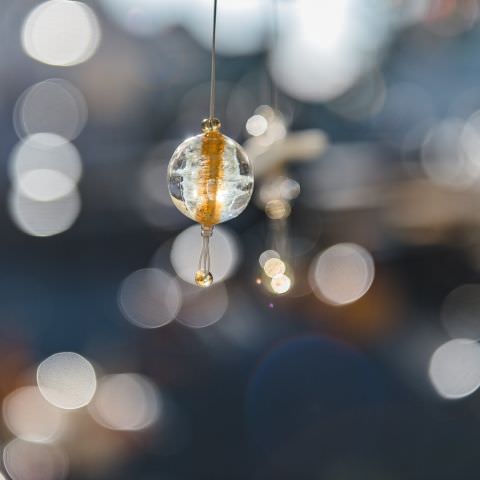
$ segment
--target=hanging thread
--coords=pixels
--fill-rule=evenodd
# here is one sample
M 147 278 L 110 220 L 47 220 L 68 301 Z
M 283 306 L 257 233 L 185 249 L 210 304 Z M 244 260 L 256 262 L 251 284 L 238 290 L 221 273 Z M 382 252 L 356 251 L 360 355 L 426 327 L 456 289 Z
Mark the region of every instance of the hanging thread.
M 198 268 L 194 275 L 195 284 L 201 287 L 207 287 L 213 284 L 213 276 L 210 270 L 210 239 L 215 225 L 238 216 L 248 204 L 253 190 L 254 181 L 252 167 L 245 152 L 239 144 L 221 132 L 221 123 L 215 116 L 216 86 L 216 48 L 217 0 L 211 0 L 213 9 L 212 41 L 211 48 L 211 78 L 209 116 L 202 121 L 202 133 L 185 140 L 175 151 L 169 163 L 168 174 L 169 192 L 174 204 L 183 214 L 199 223 L 201 227 L 202 242 Z
M 215 116 L 215 108 L 216 86 L 216 34 L 217 12 L 217 0 L 214 0 L 213 17 L 212 39 L 211 54 L 211 75 L 210 96 L 210 100 L 209 119 L 212 120 Z
M 213 232 L 213 228 L 207 228 L 203 226 L 201 227 L 202 243 L 202 247 L 201 254 L 199 260 L 198 269 L 206 273 L 210 271 L 210 258 L 209 241 L 211 236 Z
M 200 256 L 198 265 L 198 269 L 195 275 L 195 281 L 199 287 L 207 287 L 211 285 L 213 281 L 213 277 L 210 271 L 210 253 L 209 242 L 213 232 L 213 227 L 206 227 L 202 225 L 201 227 L 202 243 L 202 248 Z
M 212 139 L 219 135 L 220 123 L 215 117 L 216 78 L 216 34 L 217 12 L 217 0 L 214 0 L 211 53 L 211 74 L 210 99 L 209 118 L 202 121 L 202 129 L 205 135 L 208 135 L 210 141 L 204 142 L 205 149 L 209 151 L 212 148 L 207 148 L 219 142 L 212 142 Z M 209 244 L 213 231 L 213 226 L 208 226 L 201 223 L 202 247 L 198 265 L 198 269 L 195 275 L 195 282 L 202 287 L 207 287 L 211 285 L 213 281 L 213 277 L 210 271 L 210 249 Z M 212 167 L 210 155 L 205 155 L 208 159 L 204 166 L 209 178 Z
M 279 32 L 279 7 L 278 0 L 272 0 L 271 4 L 272 16 L 272 22 L 271 43 L 270 50 L 272 51 L 278 46 Z M 271 72 L 268 75 L 270 85 L 271 106 L 275 112 L 278 112 L 278 90 L 276 84 L 273 79 Z

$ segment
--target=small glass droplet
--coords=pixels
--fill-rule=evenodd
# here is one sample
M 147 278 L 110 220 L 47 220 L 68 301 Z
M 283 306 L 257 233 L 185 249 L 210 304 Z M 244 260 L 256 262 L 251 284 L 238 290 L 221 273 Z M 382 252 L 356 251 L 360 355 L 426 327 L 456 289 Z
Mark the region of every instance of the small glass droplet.
M 195 281 L 198 286 L 203 288 L 208 287 L 213 284 L 213 277 L 211 273 L 209 272 L 205 272 L 201 270 L 198 270 L 195 274 Z

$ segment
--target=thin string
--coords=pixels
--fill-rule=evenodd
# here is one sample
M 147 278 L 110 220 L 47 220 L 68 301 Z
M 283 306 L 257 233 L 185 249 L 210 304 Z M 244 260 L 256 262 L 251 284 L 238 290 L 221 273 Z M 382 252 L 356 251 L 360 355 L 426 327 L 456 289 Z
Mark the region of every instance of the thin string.
M 202 226 L 201 230 L 202 240 L 202 248 L 199 260 L 198 266 L 198 270 L 199 270 L 205 273 L 210 273 L 210 238 L 212 235 L 213 231 L 211 227 L 209 228 Z
M 279 9 L 278 0 L 272 0 L 271 4 L 272 12 L 272 24 L 271 47 L 272 52 L 277 46 L 279 35 Z M 276 85 L 273 79 L 273 76 L 269 73 L 270 84 L 271 106 L 276 113 L 278 110 L 278 90 Z
M 204 271 L 208 273 L 210 272 L 210 256 L 209 241 L 210 237 L 204 237 L 204 248 L 205 252 L 204 259 Z
M 210 237 L 206 236 L 203 236 L 202 248 L 199 260 L 198 266 L 198 270 L 203 271 L 201 272 L 208 273 L 210 270 L 210 258 L 209 241 Z
M 211 76 L 210 99 L 209 119 L 214 118 L 215 114 L 215 108 L 216 86 L 216 34 L 217 12 L 217 0 L 214 0 L 213 17 L 212 43 L 211 52 Z

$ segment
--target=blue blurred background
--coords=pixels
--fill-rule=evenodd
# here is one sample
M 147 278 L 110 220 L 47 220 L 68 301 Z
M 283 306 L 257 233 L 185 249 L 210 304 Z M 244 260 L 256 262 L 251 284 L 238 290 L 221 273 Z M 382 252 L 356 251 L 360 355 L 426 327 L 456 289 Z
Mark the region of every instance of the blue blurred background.
M 0 0 L 0 191 L 0 312 L 1 480 L 121 479 L 204 480 L 449 480 L 478 479 L 480 430 L 480 213 L 480 54 L 480 2 L 473 0 L 218 0 L 217 112 L 224 133 L 243 145 L 254 165 L 256 188 L 251 204 L 239 218 L 215 228 L 212 244 L 213 287 L 201 291 L 191 283 L 200 251 L 200 232 L 170 202 L 166 180 L 168 160 L 181 141 L 200 132 L 201 120 L 208 115 L 212 0 L 47 0 Z

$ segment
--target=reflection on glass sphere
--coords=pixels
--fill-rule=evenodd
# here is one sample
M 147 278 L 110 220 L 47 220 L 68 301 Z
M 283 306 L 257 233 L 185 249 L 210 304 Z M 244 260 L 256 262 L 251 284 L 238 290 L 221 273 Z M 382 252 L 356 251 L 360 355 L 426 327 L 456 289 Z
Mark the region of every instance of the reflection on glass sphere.
M 168 177 L 170 194 L 175 205 L 183 214 L 205 226 L 211 226 L 235 218 L 244 210 L 250 199 L 253 188 L 253 174 L 251 165 L 246 154 L 240 145 L 228 137 L 222 134 L 216 128 L 186 140 L 176 149 L 169 164 Z

